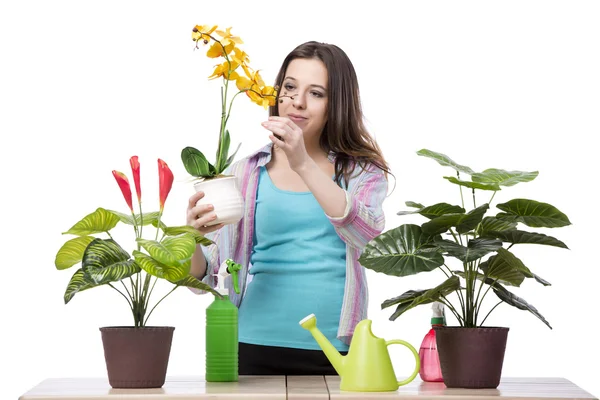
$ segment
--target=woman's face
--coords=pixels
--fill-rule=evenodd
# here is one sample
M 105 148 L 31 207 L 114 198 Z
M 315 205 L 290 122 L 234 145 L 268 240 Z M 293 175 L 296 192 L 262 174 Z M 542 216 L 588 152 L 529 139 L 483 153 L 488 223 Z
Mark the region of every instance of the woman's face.
M 302 129 L 305 138 L 319 138 L 327 121 L 327 108 L 328 104 L 327 89 L 328 74 L 325 66 L 319 59 L 294 59 L 288 66 L 280 91 L 280 101 L 278 105 L 278 111 L 280 116 L 289 118 Z

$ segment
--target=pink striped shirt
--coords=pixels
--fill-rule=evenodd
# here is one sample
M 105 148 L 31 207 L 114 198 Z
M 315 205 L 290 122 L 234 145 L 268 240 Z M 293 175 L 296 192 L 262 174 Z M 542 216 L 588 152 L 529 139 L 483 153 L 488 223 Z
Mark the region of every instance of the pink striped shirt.
M 365 271 L 358 261 L 360 254 L 369 241 L 382 232 L 385 222 L 382 204 L 387 194 L 387 180 L 383 172 L 371 165 L 365 172 L 358 167 L 345 188 L 347 204 L 344 216 L 337 218 L 327 216 L 339 236 L 346 243 L 346 278 L 344 295 L 337 337 L 342 341 L 349 344 L 357 323 L 367 317 L 368 292 Z M 202 249 L 208 262 L 207 271 L 214 271 L 202 280 L 213 288 L 216 283 L 212 275 L 217 273 L 222 260 L 230 258 L 243 266 L 239 276 L 240 294 L 236 294 L 229 286 L 230 300 L 238 307 L 241 303 L 248 275 L 248 267 L 253 246 L 253 234 L 256 197 L 260 167 L 266 165 L 271 159 L 272 143 L 253 154 L 233 164 L 225 174 L 237 176 L 239 186 L 246 205 L 244 217 L 236 224 L 227 225 L 215 232 L 206 236 L 217 244 Z M 329 159 L 333 163 L 336 157 L 331 155 Z

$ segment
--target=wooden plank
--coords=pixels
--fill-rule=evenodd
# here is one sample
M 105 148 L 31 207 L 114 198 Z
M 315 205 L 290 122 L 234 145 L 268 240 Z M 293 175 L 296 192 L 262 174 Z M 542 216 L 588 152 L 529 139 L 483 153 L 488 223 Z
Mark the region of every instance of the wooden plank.
M 340 390 L 340 376 L 325 376 L 326 381 L 330 394 L 331 399 L 359 399 L 369 400 L 393 397 L 394 398 L 428 400 L 453 399 L 483 400 L 497 398 L 509 400 L 554 399 L 558 400 L 589 399 L 598 399 L 564 378 L 503 378 L 497 389 L 449 389 L 442 383 L 424 382 L 417 379 L 393 392 L 362 393 L 358 392 L 344 392 Z
M 283 400 L 287 399 L 285 376 L 240 376 L 238 382 L 206 382 L 203 377 L 168 377 L 163 387 L 156 389 L 114 389 L 110 387 L 107 378 L 78 378 L 48 379 L 42 382 L 20 397 L 19 400 L 106 400 L 127 398 L 127 400 L 139 400 L 143 399 L 162 400 L 170 399 L 185 400 L 215 399 L 272 400 Z
M 299 400 L 322 399 L 329 399 L 329 393 L 325 381 L 324 376 L 287 376 L 287 389 L 288 399 Z

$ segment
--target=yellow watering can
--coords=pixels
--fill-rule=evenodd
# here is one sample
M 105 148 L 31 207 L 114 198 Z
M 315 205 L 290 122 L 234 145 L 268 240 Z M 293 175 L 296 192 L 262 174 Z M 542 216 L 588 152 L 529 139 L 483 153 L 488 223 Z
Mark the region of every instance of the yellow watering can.
M 418 353 L 412 345 L 402 340 L 392 340 L 386 341 L 373 335 L 371 328 L 372 321 L 367 319 L 360 321 L 356 326 L 347 356 L 342 356 L 316 326 L 316 317 L 313 313 L 298 322 L 302 327 L 311 333 L 341 378 L 340 390 L 346 391 L 367 392 L 394 391 L 400 386 L 412 381 L 418 373 L 420 368 L 420 361 Z M 402 381 L 397 381 L 387 347 L 392 344 L 401 344 L 409 348 L 415 357 L 416 365 L 414 371 L 410 377 Z

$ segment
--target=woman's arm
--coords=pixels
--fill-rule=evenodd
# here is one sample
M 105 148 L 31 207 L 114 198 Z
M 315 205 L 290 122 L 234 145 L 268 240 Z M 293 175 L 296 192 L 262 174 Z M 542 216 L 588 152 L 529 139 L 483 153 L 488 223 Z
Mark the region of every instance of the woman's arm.
M 295 171 L 302 179 L 314 196 L 326 214 L 333 217 L 343 217 L 345 213 L 347 206 L 346 192 L 341 188 L 324 172 L 320 168 L 313 160 L 309 158 L 306 163 Z

